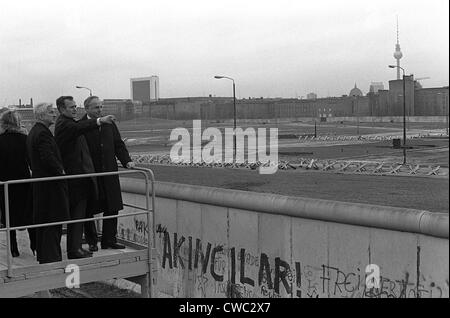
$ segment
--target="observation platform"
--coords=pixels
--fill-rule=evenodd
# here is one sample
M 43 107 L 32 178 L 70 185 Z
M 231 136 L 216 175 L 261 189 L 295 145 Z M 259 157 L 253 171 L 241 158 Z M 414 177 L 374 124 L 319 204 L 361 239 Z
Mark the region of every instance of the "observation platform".
M 14 184 L 55 181 L 55 180 L 98 177 L 129 174 L 142 174 L 146 181 L 146 202 L 145 207 L 133 206 L 133 209 L 142 211 L 127 214 L 128 217 L 145 214 L 147 218 L 147 224 L 151 223 L 154 216 L 155 196 L 154 185 L 151 192 L 152 210 L 150 210 L 150 197 L 149 184 L 154 182 L 154 176 L 151 170 L 143 168 L 137 168 L 132 170 L 76 175 L 72 175 L 0 182 L 4 187 L 6 217 L 4 221 L 6 228 L 0 229 L 0 297 L 21 297 L 40 291 L 65 287 L 69 284 L 81 284 L 96 281 L 102 281 L 112 279 L 124 278 L 141 285 L 141 296 L 146 297 L 153 297 L 152 276 L 152 255 L 156 255 L 150 244 L 152 235 L 155 242 L 154 228 L 148 233 L 146 245 L 128 241 L 120 240 L 127 248 L 119 250 L 108 249 L 95 252 L 92 257 L 80 259 L 67 259 L 66 246 L 66 235 L 62 235 L 61 246 L 63 261 L 45 264 L 39 264 L 36 260 L 29 247 L 28 231 L 22 229 L 56 225 L 68 224 L 117 218 L 121 216 L 106 216 L 35 225 L 30 225 L 23 227 L 11 227 L 9 221 L 9 185 Z M 7 235 L 11 229 L 16 231 L 20 256 L 13 258 L 8 251 L 10 242 Z M 87 249 L 88 245 L 82 246 Z
M 18 297 L 30 295 L 38 291 L 66 287 L 66 279 L 72 272 L 65 273 L 67 265 L 74 264 L 79 265 L 80 273 L 80 284 L 96 281 L 101 281 L 118 278 L 127 279 L 141 285 L 141 293 L 143 297 L 149 297 L 148 282 L 149 264 L 147 247 L 132 243 L 121 241 L 127 248 L 120 250 L 108 249 L 104 250 L 99 247 L 99 252 L 94 252 L 93 257 L 81 259 L 67 259 L 66 248 L 66 235 L 62 235 L 61 246 L 64 261 L 45 264 L 39 264 L 29 248 L 28 231 L 17 231 L 17 236 L 20 256 L 12 259 L 12 269 L 10 278 L 8 274 L 6 256 L 6 232 L 0 232 L 0 297 Z M 82 246 L 87 249 L 87 245 Z

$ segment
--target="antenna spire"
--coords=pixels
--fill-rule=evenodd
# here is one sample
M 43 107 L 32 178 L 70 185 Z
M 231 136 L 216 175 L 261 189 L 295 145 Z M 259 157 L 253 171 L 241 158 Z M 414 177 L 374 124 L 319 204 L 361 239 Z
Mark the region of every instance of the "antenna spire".
M 398 15 L 396 16 L 397 20 L 397 42 L 395 47 L 394 58 L 396 59 L 397 63 L 397 80 L 401 79 L 400 78 L 400 60 L 403 56 L 403 54 L 401 51 L 400 45 L 399 42 L 399 30 Z
M 396 16 L 397 20 L 397 44 L 399 44 L 399 28 L 398 15 Z

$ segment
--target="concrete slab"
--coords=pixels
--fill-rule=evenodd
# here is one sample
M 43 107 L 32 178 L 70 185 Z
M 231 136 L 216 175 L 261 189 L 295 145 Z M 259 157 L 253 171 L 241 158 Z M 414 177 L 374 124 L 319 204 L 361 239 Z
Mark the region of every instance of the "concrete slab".
M 279 297 L 288 298 L 292 297 L 292 293 L 294 281 L 293 271 L 295 267 L 292 267 L 292 246 L 291 217 L 279 216 L 259 213 L 258 238 L 258 254 L 260 258 L 260 262 L 258 265 L 258 296 L 263 297 L 277 298 Z M 260 275 L 262 280 L 259 282 Z
M 226 297 L 227 291 L 227 283 L 229 279 L 229 273 L 227 270 L 229 264 L 228 255 L 229 250 L 228 247 L 228 208 L 206 205 L 202 205 L 202 235 L 203 249 L 207 248 L 207 244 L 211 244 L 211 250 L 209 260 L 208 267 L 204 276 L 209 278 L 206 284 L 205 293 L 206 297 L 211 297 L 218 298 Z
M 147 215 L 143 214 L 144 215 L 136 215 L 128 217 L 124 217 L 118 218 L 118 236 L 123 239 L 142 244 L 144 245 L 147 244 L 148 236 Z M 127 193 L 123 193 L 122 200 L 123 198 L 123 202 L 134 206 L 139 207 L 146 208 L 145 197 L 141 195 Z M 121 215 L 129 213 L 144 212 L 143 210 L 137 208 L 131 207 L 125 207 L 120 213 Z M 150 228 L 152 226 L 150 223 Z
M 292 257 L 294 261 L 295 275 L 295 284 L 293 289 L 294 297 L 305 298 L 324 298 L 328 297 L 328 286 L 323 279 L 323 266 L 328 266 L 328 223 L 318 221 L 292 218 L 292 240 L 293 244 L 292 251 Z
M 202 239 L 202 219 L 201 204 L 182 201 L 177 201 L 176 214 L 176 231 L 170 231 L 170 235 L 173 261 L 173 269 L 170 273 L 170 279 L 176 283 L 176 293 L 177 297 L 202 297 L 196 291 L 195 287 L 197 280 L 197 275 L 201 269 L 196 270 L 195 265 L 195 255 L 196 239 Z
M 258 213 L 235 209 L 229 209 L 229 230 L 230 264 L 229 268 L 230 286 L 230 291 L 233 297 L 257 297 L 256 289 L 258 277 L 259 269 L 258 240 Z
M 449 240 L 420 235 L 419 237 L 420 255 L 419 278 L 418 296 L 422 298 L 449 298 L 449 269 L 448 265 L 449 255 Z M 446 263 L 446 267 L 442 265 Z
M 416 298 L 417 269 L 418 261 L 417 255 L 418 247 L 418 235 L 409 233 L 372 228 L 370 235 L 370 247 L 369 251 L 371 264 L 376 264 L 380 270 L 380 288 L 368 294 L 366 292 L 366 297 L 385 298 Z
M 326 277 L 326 284 L 328 285 L 329 297 L 334 298 L 359 298 L 364 297 L 365 281 L 365 270 L 369 262 L 370 228 L 336 223 L 329 223 L 328 230 L 328 255 L 329 263 L 325 269 Z
M 175 285 L 175 280 L 171 279 L 171 271 L 169 261 L 172 261 L 172 243 L 173 235 L 177 230 L 177 224 L 176 220 L 177 214 L 177 201 L 163 198 L 157 198 L 156 203 L 156 210 L 157 212 L 155 217 L 156 227 L 156 247 L 159 261 L 157 262 L 159 273 L 157 281 L 158 289 L 162 292 L 174 296 L 176 292 Z M 165 261 L 163 263 L 165 242 L 166 244 L 166 251 L 171 254 L 166 256 Z

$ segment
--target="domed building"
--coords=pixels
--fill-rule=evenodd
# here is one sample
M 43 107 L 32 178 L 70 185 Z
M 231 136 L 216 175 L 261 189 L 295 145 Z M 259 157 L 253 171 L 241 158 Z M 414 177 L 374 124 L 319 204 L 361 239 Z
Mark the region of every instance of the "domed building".
M 349 95 L 350 97 L 363 96 L 363 95 L 362 91 L 358 88 L 357 87 L 356 82 L 354 88 L 350 91 Z

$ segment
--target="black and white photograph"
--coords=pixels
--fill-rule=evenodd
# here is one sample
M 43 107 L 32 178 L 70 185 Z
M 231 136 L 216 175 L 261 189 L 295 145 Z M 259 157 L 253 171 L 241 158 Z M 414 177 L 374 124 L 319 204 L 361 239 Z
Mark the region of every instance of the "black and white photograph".
M 239 313 L 278 313 L 282 302 L 294 309 L 306 299 L 328 299 L 449 298 L 449 0 L 277 0 L 126 0 L 40 0 L 5 0 L 0 5 L 0 298 L 122 298 L 163 298 L 167 313 L 214 317 Z

